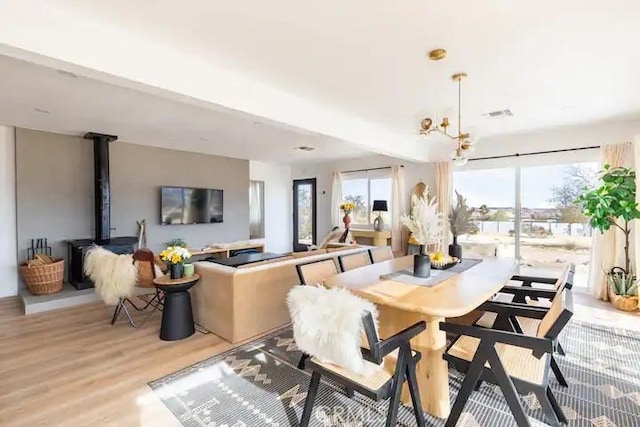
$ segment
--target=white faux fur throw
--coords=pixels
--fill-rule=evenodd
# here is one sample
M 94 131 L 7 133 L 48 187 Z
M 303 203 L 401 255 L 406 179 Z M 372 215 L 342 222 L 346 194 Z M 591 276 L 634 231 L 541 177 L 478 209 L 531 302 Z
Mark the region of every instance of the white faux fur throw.
M 329 289 L 313 286 L 295 286 L 289 293 L 287 301 L 293 324 L 294 338 L 297 345 L 300 350 L 323 361 L 338 365 L 358 374 L 366 374 L 365 364 L 360 349 L 360 342 L 363 330 L 362 316 L 365 311 L 369 311 L 376 321 L 377 311 L 375 305 L 354 295 L 343 289 L 337 288 Z
M 99 246 L 95 246 L 87 251 L 84 260 L 84 273 L 94 281 L 96 291 L 107 305 L 117 305 L 119 298 L 130 297 L 133 293 L 137 278 L 137 271 L 133 261 L 132 255 L 117 255 Z

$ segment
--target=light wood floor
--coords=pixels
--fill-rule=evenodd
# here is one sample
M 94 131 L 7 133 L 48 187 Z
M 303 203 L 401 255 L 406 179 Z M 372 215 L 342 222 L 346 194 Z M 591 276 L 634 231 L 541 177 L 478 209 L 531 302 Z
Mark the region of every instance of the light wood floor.
M 175 426 L 177 422 L 146 385 L 150 381 L 227 350 L 233 346 L 214 335 L 197 333 L 184 341 L 169 343 L 158 340 L 160 318 L 159 314 L 142 329 L 131 328 L 122 318 L 114 327 L 109 324 L 111 309 L 99 303 L 30 316 L 22 316 L 18 298 L 6 298 L 0 301 L 0 426 Z M 624 328 L 640 329 L 640 314 L 615 311 L 607 304 L 575 292 L 576 318 Z
M 197 333 L 188 339 L 177 342 L 163 342 L 158 338 L 160 319 L 159 311 L 142 329 L 134 329 L 122 318 L 113 326 L 109 323 L 112 310 L 101 303 L 90 304 L 63 310 L 27 316 L 21 315 L 21 307 L 17 298 L 0 299 L 0 418 L 0 426 L 104 426 L 161 426 L 178 424 L 173 417 L 156 398 L 146 383 L 229 349 L 231 345 L 215 335 Z

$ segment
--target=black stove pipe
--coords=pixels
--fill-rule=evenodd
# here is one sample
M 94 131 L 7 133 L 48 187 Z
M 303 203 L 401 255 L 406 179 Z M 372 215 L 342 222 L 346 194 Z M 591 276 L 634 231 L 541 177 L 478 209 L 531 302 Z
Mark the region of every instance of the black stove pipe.
M 109 163 L 109 143 L 118 139 L 116 136 L 90 132 L 84 135 L 85 139 L 92 140 L 94 145 L 94 215 L 95 239 L 98 244 L 110 240 L 110 186 Z

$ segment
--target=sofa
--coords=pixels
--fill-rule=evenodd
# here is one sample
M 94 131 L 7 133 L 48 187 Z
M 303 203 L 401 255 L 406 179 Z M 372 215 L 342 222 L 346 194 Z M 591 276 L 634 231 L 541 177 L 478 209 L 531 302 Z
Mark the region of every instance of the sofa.
M 284 258 L 246 265 L 236 268 L 205 261 L 195 263 L 195 270 L 200 276 L 200 281 L 191 290 L 195 323 L 232 343 L 240 342 L 288 324 L 290 319 L 286 303 L 286 297 L 290 289 L 300 283 L 295 265 L 312 261 L 331 258 L 337 263 L 338 256 L 365 251 L 370 248 L 364 246 L 352 245 L 336 248 L 332 248 L 330 252 L 325 249 L 294 253 Z

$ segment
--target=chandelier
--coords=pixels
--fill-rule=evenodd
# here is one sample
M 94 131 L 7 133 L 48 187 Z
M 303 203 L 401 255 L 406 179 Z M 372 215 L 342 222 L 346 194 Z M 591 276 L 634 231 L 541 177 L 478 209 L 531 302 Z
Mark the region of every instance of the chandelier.
M 473 151 L 473 146 L 478 139 L 472 137 L 468 132 L 462 132 L 461 113 L 461 82 L 468 75 L 462 72 L 452 75 L 452 80 L 458 83 L 458 128 L 457 135 L 450 135 L 448 129 L 451 125 L 448 117 L 444 117 L 441 123 L 434 126 L 431 118 L 424 118 L 421 122 L 420 134 L 427 136 L 433 132 L 437 132 L 453 140 L 456 144 L 456 148 L 451 154 L 451 158 L 455 164 L 461 166 L 467 163 L 469 154 Z

